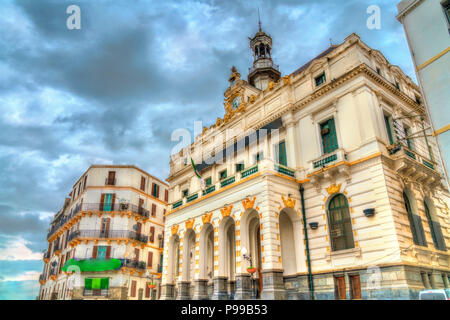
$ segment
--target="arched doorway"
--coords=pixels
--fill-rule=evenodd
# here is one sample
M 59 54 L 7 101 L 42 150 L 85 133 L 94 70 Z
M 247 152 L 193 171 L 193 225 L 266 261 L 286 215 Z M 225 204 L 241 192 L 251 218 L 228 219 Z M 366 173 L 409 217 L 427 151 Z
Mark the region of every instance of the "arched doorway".
M 199 254 L 200 258 L 199 263 L 199 278 L 197 282 L 197 286 L 195 294 L 195 299 L 210 299 L 212 294 L 213 279 L 214 273 L 214 231 L 213 227 L 210 223 L 206 223 L 202 228 L 199 239 Z
M 219 228 L 219 281 L 223 281 L 223 284 L 219 284 L 219 287 L 224 289 L 217 292 L 227 298 L 234 298 L 235 290 L 235 283 L 236 263 L 235 259 L 236 253 L 235 228 L 235 224 L 234 219 L 228 216 L 223 219 Z
M 247 209 L 241 219 L 241 243 L 242 241 L 241 251 L 247 255 L 250 259 L 250 261 L 243 259 L 242 266 L 245 273 L 248 266 L 253 266 L 258 270 L 253 275 L 252 296 L 260 297 L 263 288 L 262 285 L 262 265 L 261 242 L 261 238 L 260 221 L 258 213 L 255 209 Z

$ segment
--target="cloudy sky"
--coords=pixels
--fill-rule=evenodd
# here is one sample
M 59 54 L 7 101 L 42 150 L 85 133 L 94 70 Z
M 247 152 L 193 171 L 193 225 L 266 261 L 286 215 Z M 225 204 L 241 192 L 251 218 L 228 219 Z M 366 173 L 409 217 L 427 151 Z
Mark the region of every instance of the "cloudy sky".
M 381 50 L 390 62 L 401 67 L 411 78 L 415 79 L 412 63 L 401 24 L 395 18 L 397 0 L 350 0 L 222 1 L 119 1 L 16 1 L 2 0 L 0 6 L 0 299 L 35 299 L 39 286 L 36 279 L 42 270 L 42 250 L 47 247 L 45 236 L 51 216 L 59 210 L 72 185 L 90 164 L 134 164 L 162 179 L 167 178 L 169 154 L 176 143 L 170 141 L 172 131 L 177 128 L 193 129 L 193 121 L 200 120 L 209 127 L 218 116 L 223 116 L 223 94 L 232 65 L 236 66 L 244 78 L 252 61 L 247 39 L 257 31 L 257 7 L 261 9 L 262 28 L 273 37 L 273 57 L 283 74 L 289 74 L 329 46 L 330 39 L 337 44 L 354 31 L 371 47 Z M 66 7 L 76 3 L 81 9 L 81 30 L 68 30 L 66 26 Z M 369 30 L 366 25 L 367 9 L 371 4 L 381 7 L 381 30 Z

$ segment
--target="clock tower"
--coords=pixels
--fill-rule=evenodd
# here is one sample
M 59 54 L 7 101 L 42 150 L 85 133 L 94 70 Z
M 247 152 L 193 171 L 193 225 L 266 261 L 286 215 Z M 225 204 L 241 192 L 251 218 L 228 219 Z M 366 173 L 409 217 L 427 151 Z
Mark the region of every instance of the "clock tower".
M 280 79 L 281 75 L 277 65 L 274 65 L 271 55 L 272 43 L 272 38 L 261 29 L 261 23 L 259 20 L 259 29 L 253 38 L 249 38 L 250 42 L 250 47 L 252 50 L 254 58 L 253 67 L 249 68 L 248 83 L 260 90 L 264 90 L 267 88 L 270 81 L 276 82 Z

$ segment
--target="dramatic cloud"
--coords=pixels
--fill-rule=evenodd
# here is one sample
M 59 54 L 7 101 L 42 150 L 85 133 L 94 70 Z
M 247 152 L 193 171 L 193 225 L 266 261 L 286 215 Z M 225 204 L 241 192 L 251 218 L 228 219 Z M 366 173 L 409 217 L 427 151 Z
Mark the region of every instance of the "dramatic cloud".
M 339 43 L 352 32 L 358 33 L 367 44 L 382 51 L 392 64 L 398 65 L 414 79 L 414 71 L 401 24 L 395 20 L 395 2 L 384 0 L 315 1 L 311 0 L 259 1 L 120 1 L 6 0 L 1 2 L 0 37 L 0 198 L 0 242 L 14 241 L 12 247 L 1 246 L 0 257 L 35 259 L 46 246 L 46 230 L 53 214 L 59 210 L 72 185 L 90 164 L 134 164 L 162 179 L 168 176 L 170 152 L 176 143 L 169 140 L 175 128 L 186 128 L 192 132 L 194 120 L 200 120 L 209 127 L 223 112 L 223 97 L 231 67 L 235 65 L 245 79 L 252 59 L 247 39 L 257 31 L 257 7 L 261 9 L 262 28 L 273 37 L 273 57 L 283 74 L 289 74 L 329 46 L 330 42 Z M 81 30 L 68 30 L 66 26 L 66 7 L 75 3 L 81 7 Z M 370 30 L 366 27 L 367 7 L 374 4 L 381 7 L 381 30 Z M 9 282 L 16 288 L 26 290 L 17 282 Z M 33 270 L 41 272 L 41 263 Z

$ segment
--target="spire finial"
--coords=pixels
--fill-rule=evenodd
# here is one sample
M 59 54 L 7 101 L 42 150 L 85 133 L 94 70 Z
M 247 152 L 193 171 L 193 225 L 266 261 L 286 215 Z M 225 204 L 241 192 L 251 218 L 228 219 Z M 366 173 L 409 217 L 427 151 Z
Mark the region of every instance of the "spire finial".
M 261 22 L 260 15 L 259 6 L 258 9 L 258 17 L 259 31 L 261 32 L 262 31 L 261 26 Z

